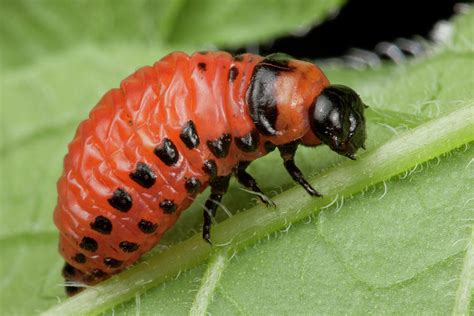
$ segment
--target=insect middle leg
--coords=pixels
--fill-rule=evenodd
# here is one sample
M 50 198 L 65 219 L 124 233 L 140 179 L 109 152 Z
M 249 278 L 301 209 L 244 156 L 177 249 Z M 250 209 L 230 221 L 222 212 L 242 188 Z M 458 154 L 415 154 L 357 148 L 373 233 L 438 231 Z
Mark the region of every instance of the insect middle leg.
M 212 223 L 212 219 L 215 217 L 216 211 L 223 196 L 227 191 L 229 185 L 230 175 L 228 176 L 217 176 L 210 180 L 211 194 L 206 201 L 203 212 L 204 223 L 203 224 L 202 236 L 204 240 L 211 244 L 210 237 L 210 231 Z
M 246 168 L 249 166 L 250 162 L 246 161 L 241 161 L 237 166 L 234 172 L 237 179 L 240 184 L 249 189 L 257 193 L 259 198 L 265 205 L 274 207 L 277 205 L 269 198 L 268 198 L 258 186 L 256 181 L 251 175 L 246 172 Z
M 299 183 L 311 196 L 316 196 L 320 197 L 322 195 L 312 187 L 304 177 L 302 173 L 295 163 L 294 158 L 299 142 L 293 142 L 278 146 L 279 151 L 282 158 L 284 162 L 284 165 L 286 169 L 295 182 Z

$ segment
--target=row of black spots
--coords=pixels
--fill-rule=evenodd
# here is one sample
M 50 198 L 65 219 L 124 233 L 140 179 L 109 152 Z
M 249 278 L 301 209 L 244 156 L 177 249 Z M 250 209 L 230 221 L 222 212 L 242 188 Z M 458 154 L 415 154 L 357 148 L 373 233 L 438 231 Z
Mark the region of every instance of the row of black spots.
M 97 242 L 93 238 L 89 237 L 84 237 L 80 243 L 80 247 L 86 251 L 93 252 L 97 251 L 99 246 Z M 133 242 L 125 241 L 121 241 L 119 244 L 119 248 L 126 253 L 131 253 L 137 251 L 139 248 L 139 244 Z M 104 265 L 110 268 L 118 268 L 122 265 L 123 261 L 110 257 L 106 257 L 103 261 Z M 86 255 L 82 253 L 77 253 L 71 258 L 77 263 L 82 264 L 86 263 L 87 259 Z M 156 230 L 156 226 L 152 224 L 151 227 L 155 227 L 151 229 L 150 225 L 146 225 L 145 229 L 147 232 Z
M 179 153 L 175 144 L 168 138 L 164 138 L 161 144 L 154 149 L 154 153 L 164 164 L 168 166 L 172 166 L 178 162 L 179 158 Z M 185 138 L 187 140 L 182 142 L 188 147 L 188 143 L 189 144 L 199 143 L 199 137 L 195 128 L 194 123 L 191 121 L 186 125 L 181 133 L 182 136 L 181 139 Z M 200 182 L 196 177 L 192 177 L 187 179 L 185 183 L 185 188 L 188 193 L 197 193 L 201 186 Z M 196 135 L 189 136 L 190 133 Z
M 164 138 L 161 143 L 154 149 L 154 153 L 166 166 L 173 166 L 179 161 L 179 152 L 176 146 L 170 138 Z M 200 143 L 200 139 L 194 122 L 191 120 L 184 125 L 180 134 L 180 139 L 188 149 L 195 149 Z M 186 180 L 184 187 L 188 193 L 193 194 L 199 192 L 202 183 L 194 176 Z M 160 208 L 167 214 L 171 214 L 175 212 L 177 207 L 172 200 L 164 199 L 160 204 Z
M 119 268 L 123 263 L 123 261 L 110 257 L 106 257 L 103 261 L 104 265 L 105 265 L 110 268 Z M 85 255 L 81 253 L 77 253 L 73 258 L 74 261 L 80 264 L 82 264 L 86 263 L 86 257 Z
M 81 248 L 90 252 L 96 252 L 99 246 L 97 241 L 91 237 L 83 237 L 80 244 Z M 156 230 L 158 225 L 143 219 L 138 223 L 138 227 L 143 233 L 147 234 L 154 233 Z M 125 252 L 132 252 L 138 249 L 138 244 L 132 242 L 126 241 L 121 241 L 119 247 Z M 109 234 L 111 230 L 111 225 L 110 230 L 105 234 Z M 79 258 L 77 262 L 83 261 Z
M 155 184 L 156 180 L 156 175 L 148 165 L 142 162 L 138 162 L 135 171 L 130 173 L 129 175 L 131 179 L 144 188 L 149 188 Z M 127 212 L 132 208 L 132 198 L 128 192 L 121 188 L 117 188 L 113 193 L 111 198 L 108 199 L 109 204 L 118 211 Z M 92 228 L 97 231 L 104 234 L 110 234 L 111 230 L 111 221 L 102 216 L 99 216 L 94 223 L 90 224 Z M 176 208 L 176 206 L 172 207 L 168 207 L 170 200 L 166 199 L 160 203 L 160 207 L 164 208 L 166 213 L 172 213 Z
M 161 144 L 155 148 L 154 153 L 162 162 L 169 166 L 173 165 L 179 160 L 179 154 L 177 149 L 173 142 L 168 138 L 164 138 Z M 210 140 L 206 142 L 207 146 L 213 155 L 217 158 L 224 158 L 228 155 L 232 141 L 232 135 L 228 133 L 225 133 L 214 140 Z M 193 121 L 189 120 L 183 127 L 179 137 L 188 149 L 195 149 L 200 143 L 200 139 L 195 125 Z M 254 151 L 258 146 L 259 139 L 257 131 L 255 130 L 244 136 L 236 139 L 236 144 L 238 148 L 245 152 Z M 205 162 L 202 168 L 202 170 L 212 178 L 217 175 L 217 163 L 212 159 Z M 198 185 L 195 178 L 194 183 L 188 182 L 185 185 L 187 192 L 194 193 L 199 190 L 200 184 Z
M 90 225 L 92 229 L 102 234 L 107 235 L 111 233 L 113 227 L 111 221 L 105 217 L 99 214 Z M 137 223 L 139 230 L 146 234 L 153 233 L 156 229 L 158 225 L 143 219 L 142 218 L 138 224 Z M 88 237 L 84 237 L 81 243 L 81 248 L 88 250 L 93 252 L 97 250 L 98 244 L 94 239 Z M 170 212 L 174 212 L 176 209 L 176 205 L 170 200 L 165 199 L 160 203 L 160 207 L 166 209 Z
M 148 165 L 142 162 L 138 162 L 135 171 L 130 173 L 129 176 L 132 180 L 142 187 L 148 189 L 152 187 L 156 182 L 156 175 Z M 129 211 L 132 205 L 132 199 L 130 195 L 119 187 L 114 193 L 112 198 L 117 195 L 122 199 L 114 205 L 119 206 L 118 210 L 124 212 Z M 155 232 L 158 225 L 149 221 L 142 219 L 137 226 L 143 234 L 150 234 Z M 119 244 L 119 248 L 124 252 L 130 253 L 139 249 L 139 244 L 127 241 L 121 241 Z M 110 257 L 106 257 L 104 260 L 104 264 L 110 268 L 119 268 L 123 262 L 119 260 Z M 125 203 L 126 207 L 121 209 L 121 208 Z
M 112 223 L 106 218 L 102 216 L 97 216 L 95 220 L 90 224 L 91 228 L 97 231 L 102 234 L 109 234 L 112 230 Z M 96 252 L 99 248 L 99 243 L 92 237 L 84 236 L 79 245 L 81 249 L 92 253 Z M 155 232 L 158 226 L 158 224 L 148 221 L 142 218 L 137 225 L 140 230 L 145 234 L 151 234 Z M 125 252 L 133 252 L 138 250 L 139 246 L 137 243 L 126 241 L 122 241 L 118 244 L 120 249 Z M 78 263 L 86 263 L 86 256 L 81 253 L 77 253 L 73 258 L 74 261 Z M 107 263 L 103 263 L 111 267 L 118 266 L 120 265 L 114 261 L 115 260 L 107 260 Z
M 164 138 L 161 143 L 154 149 L 154 153 L 165 165 L 169 166 L 173 166 L 178 162 L 179 158 L 179 152 L 175 144 L 168 138 Z M 201 186 L 200 181 L 196 177 L 192 177 L 187 179 L 185 183 L 185 188 L 187 192 L 192 194 L 198 192 Z M 199 137 L 195 131 L 195 127 L 191 127 L 191 132 L 196 133 L 189 139 L 196 139 L 199 144 Z M 190 131 L 188 130 L 186 131 L 184 129 L 181 133 L 186 139 Z M 191 141 L 182 142 L 188 147 L 185 143 L 191 144 Z M 184 128 L 189 128 L 189 124 Z M 194 126 L 194 123 L 191 124 Z
M 228 77 L 228 81 L 230 82 L 234 82 L 237 77 L 239 73 L 238 68 L 234 66 L 232 66 L 229 68 Z M 207 69 L 207 64 L 203 62 L 199 62 L 197 66 L 200 71 L 205 72 Z M 237 55 L 234 59 L 234 60 L 239 61 L 241 61 Z
M 104 265 L 105 265 L 111 268 L 118 268 L 122 265 L 123 261 L 110 257 L 106 257 L 103 261 Z M 74 261 L 80 264 L 82 264 L 86 263 L 87 260 L 85 255 L 81 253 L 77 253 L 73 258 Z
M 67 280 L 74 280 L 76 276 L 77 272 L 77 269 L 73 267 L 73 266 L 66 262 L 62 270 L 62 276 Z M 102 270 L 98 269 L 92 269 L 86 278 L 90 280 L 88 281 L 96 280 L 104 278 L 107 274 Z
M 195 125 L 193 121 L 189 120 L 184 126 L 179 136 L 181 140 L 185 145 L 189 149 L 193 149 L 200 145 L 200 139 Z M 210 178 L 217 176 L 217 163 L 213 160 L 207 160 L 203 165 L 202 169 L 205 173 L 209 175 Z
M 168 138 L 164 138 L 161 144 L 154 149 L 154 154 L 164 163 L 169 166 L 175 164 L 179 158 L 179 153 L 173 142 Z M 149 188 L 155 184 L 156 180 L 156 176 L 152 169 L 146 164 L 142 162 L 138 162 L 135 171 L 129 174 L 131 179 L 144 188 Z M 109 204 L 115 209 L 122 212 L 127 212 L 131 209 L 133 200 L 130 194 L 121 188 L 117 188 L 108 200 Z M 218 158 L 222 158 L 227 157 L 232 140 L 230 133 L 225 133 L 220 137 L 211 141 L 207 141 L 207 145 L 210 151 Z M 184 144 L 189 148 L 194 148 L 198 146 L 200 141 L 194 122 L 190 120 L 185 125 L 180 133 L 180 137 Z M 248 134 L 235 139 L 237 147 L 245 152 L 250 152 L 256 149 L 259 143 L 259 135 L 257 131 L 253 130 Z M 103 234 L 110 234 L 112 229 L 112 223 L 106 218 L 99 215 L 91 225 L 91 228 Z M 188 193 L 196 193 L 201 189 L 201 184 L 198 178 L 192 177 L 185 182 L 185 188 Z M 212 178 L 217 175 L 217 163 L 213 160 L 208 160 L 203 165 L 202 169 Z M 177 207 L 172 200 L 166 199 L 160 202 L 160 207 L 165 214 L 171 214 L 175 212 Z
M 154 153 L 166 166 L 173 166 L 179 161 L 179 153 L 175 144 L 168 138 L 164 138 L 161 143 L 154 149 Z M 200 143 L 199 138 L 194 123 L 190 120 L 184 127 L 180 135 L 180 137 L 184 144 L 189 148 L 190 146 L 194 148 Z M 198 193 L 201 187 L 201 182 L 196 177 L 192 177 L 187 179 L 184 186 L 187 192 L 191 194 Z M 177 207 L 173 201 L 168 199 L 166 199 L 160 202 L 160 207 L 165 214 L 171 214 L 176 211 Z

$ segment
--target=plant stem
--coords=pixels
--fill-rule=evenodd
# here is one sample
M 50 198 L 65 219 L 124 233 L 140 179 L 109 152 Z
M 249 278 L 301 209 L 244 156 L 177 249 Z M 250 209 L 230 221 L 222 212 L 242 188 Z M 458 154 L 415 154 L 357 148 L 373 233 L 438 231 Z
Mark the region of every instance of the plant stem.
M 324 194 L 324 198 L 310 198 L 302 188 L 295 187 L 273 198 L 277 205 L 276 209 L 258 205 L 247 211 L 237 214 L 213 227 L 213 248 L 239 249 L 257 240 L 290 224 L 303 219 L 316 212 L 322 207 L 330 203 L 336 197 L 346 197 L 362 191 L 366 187 L 386 180 L 419 164 L 474 141 L 474 106 L 468 106 L 445 116 L 421 125 L 396 136 L 386 143 L 375 149 L 364 153 L 358 161 L 348 161 L 310 180 Z M 203 262 L 210 256 L 211 248 L 198 234 L 191 238 L 175 245 L 166 251 L 155 255 L 112 278 L 80 293 L 46 311 L 43 315 L 69 315 L 99 313 L 134 297 L 136 293 L 145 291 L 174 277 L 182 271 L 194 267 Z

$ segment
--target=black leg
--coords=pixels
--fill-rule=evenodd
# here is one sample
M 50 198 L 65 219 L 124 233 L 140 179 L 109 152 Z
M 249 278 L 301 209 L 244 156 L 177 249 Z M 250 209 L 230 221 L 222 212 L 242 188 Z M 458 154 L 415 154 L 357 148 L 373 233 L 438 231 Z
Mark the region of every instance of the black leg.
M 211 194 L 205 203 L 205 208 L 203 212 L 204 221 L 203 226 L 202 236 L 204 240 L 205 240 L 210 244 L 211 244 L 210 237 L 210 231 L 212 223 L 212 218 L 215 216 L 218 205 L 217 203 L 221 201 L 223 195 L 219 194 Z
M 285 167 L 288 172 L 293 179 L 295 181 L 301 185 L 311 196 L 323 196 L 317 191 L 307 182 L 299 168 L 295 165 L 294 158 L 299 142 L 293 142 L 284 145 L 278 146 L 282 158 L 283 158 Z
M 276 205 L 271 199 L 266 196 L 258 186 L 255 179 L 251 175 L 247 173 L 245 169 L 246 169 L 251 162 L 243 161 L 238 163 L 238 165 L 235 171 L 235 175 L 240 184 L 249 189 L 255 192 L 259 193 L 258 196 L 263 203 L 268 206 L 276 207 Z
M 210 231 L 212 223 L 212 219 L 215 215 L 218 207 L 218 203 L 221 201 L 223 196 L 226 192 L 229 184 L 230 176 L 218 176 L 210 180 L 211 194 L 205 203 L 205 207 L 203 213 L 204 222 L 203 225 L 202 237 L 211 245 L 210 236 Z

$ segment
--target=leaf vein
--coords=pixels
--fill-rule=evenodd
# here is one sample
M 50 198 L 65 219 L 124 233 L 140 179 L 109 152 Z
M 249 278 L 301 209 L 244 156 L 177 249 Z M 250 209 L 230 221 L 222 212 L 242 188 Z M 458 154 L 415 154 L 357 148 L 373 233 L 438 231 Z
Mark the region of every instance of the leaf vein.
M 205 315 L 209 304 L 211 301 L 217 285 L 220 278 L 222 274 L 225 269 L 228 259 L 229 252 L 226 247 L 214 253 L 210 258 L 207 270 L 206 270 L 201 282 L 201 285 L 196 295 L 193 303 L 191 307 L 189 315 L 196 316 L 201 315 Z
M 453 311 L 452 315 L 468 315 L 470 306 L 470 297 L 474 288 L 474 224 L 472 227 L 472 231 L 470 240 L 468 244 L 466 254 L 463 261 L 463 267 L 461 272 L 459 285 L 456 293 Z

